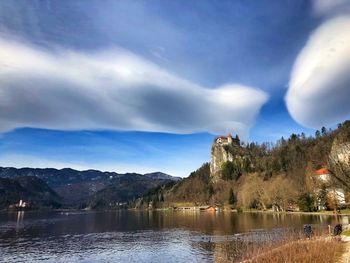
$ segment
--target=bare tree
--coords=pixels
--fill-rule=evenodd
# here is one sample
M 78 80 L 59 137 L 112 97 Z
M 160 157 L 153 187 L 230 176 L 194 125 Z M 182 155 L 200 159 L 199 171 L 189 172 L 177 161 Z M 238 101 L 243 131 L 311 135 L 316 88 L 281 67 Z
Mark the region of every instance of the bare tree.
M 343 186 L 346 191 L 350 191 L 350 143 L 343 143 L 339 144 L 337 143 L 333 145 L 332 150 L 329 156 L 329 169 L 334 178 Z
M 268 195 L 270 200 L 271 204 L 272 205 L 280 211 L 285 211 L 288 207 L 288 205 L 294 203 L 297 197 L 297 191 L 295 186 L 294 183 L 289 180 L 283 176 L 279 175 L 272 179 L 267 186 Z

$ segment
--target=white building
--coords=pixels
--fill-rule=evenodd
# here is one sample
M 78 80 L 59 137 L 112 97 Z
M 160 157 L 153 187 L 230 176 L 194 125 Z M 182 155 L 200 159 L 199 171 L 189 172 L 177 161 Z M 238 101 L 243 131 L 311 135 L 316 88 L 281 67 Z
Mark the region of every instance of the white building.
M 322 184 L 326 186 L 327 196 L 330 197 L 334 198 L 340 204 L 344 204 L 346 203 L 345 198 L 345 193 L 344 189 L 337 187 L 333 187 L 331 183 L 331 176 L 332 176 L 328 169 L 324 168 L 321 168 L 315 172 L 316 179 Z M 319 209 L 323 209 L 325 208 L 319 205 L 318 207 Z M 321 190 L 322 189 L 317 189 L 316 191 L 318 194 Z

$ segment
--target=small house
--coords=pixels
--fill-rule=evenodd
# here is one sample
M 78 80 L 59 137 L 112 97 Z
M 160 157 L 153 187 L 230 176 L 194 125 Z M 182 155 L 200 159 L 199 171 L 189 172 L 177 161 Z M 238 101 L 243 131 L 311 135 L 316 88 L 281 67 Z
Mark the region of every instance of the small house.
M 318 185 L 322 185 L 326 187 L 327 195 L 327 197 L 336 200 L 339 205 L 345 204 L 346 203 L 345 198 L 345 192 L 343 188 L 337 187 L 332 184 L 332 176 L 330 171 L 326 168 L 322 168 L 316 171 L 315 172 L 315 177 L 317 182 L 318 180 Z M 316 194 L 320 193 L 321 189 L 322 188 L 319 188 L 315 189 Z M 318 204 L 318 210 L 326 208 L 322 206 Z

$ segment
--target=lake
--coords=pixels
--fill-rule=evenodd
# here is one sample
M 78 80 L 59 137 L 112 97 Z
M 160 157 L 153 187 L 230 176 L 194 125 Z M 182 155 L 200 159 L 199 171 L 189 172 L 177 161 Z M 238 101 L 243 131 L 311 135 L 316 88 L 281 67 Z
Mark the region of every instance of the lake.
M 227 259 L 229 252 L 222 244 L 237 243 L 237 238 L 243 237 L 248 238 L 257 236 L 261 233 L 269 233 L 277 236 L 288 228 L 302 229 L 304 224 L 313 224 L 324 227 L 336 224 L 335 217 L 329 216 L 293 214 L 247 213 L 238 213 L 225 212 L 218 213 L 196 212 L 138 211 L 128 211 L 93 212 L 37 212 L 33 211 L 4 213 L 0 213 L 0 262 L 37 262 L 41 261 L 50 262 L 215 262 Z M 341 219 L 343 223 L 348 223 L 349 218 L 344 215 Z

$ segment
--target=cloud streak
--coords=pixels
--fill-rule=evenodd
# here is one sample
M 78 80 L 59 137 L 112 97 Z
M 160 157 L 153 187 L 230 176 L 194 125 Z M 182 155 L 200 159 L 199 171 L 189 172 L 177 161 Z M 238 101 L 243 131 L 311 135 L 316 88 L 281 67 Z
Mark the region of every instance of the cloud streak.
M 230 83 L 213 89 L 206 88 L 176 76 L 164 70 L 155 64 L 126 50 L 116 47 L 101 51 L 85 53 L 63 48 L 41 49 L 33 45 L 0 37 L 0 131 L 4 132 L 21 127 L 32 127 L 65 130 L 98 129 L 153 131 L 180 133 L 202 132 L 223 133 L 233 129 L 246 137 L 260 109 L 269 97 L 260 89 Z
M 350 116 L 350 77 L 349 73 L 350 63 L 350 17 L 337 17 L 322 24 L 311 36 L 307 43 L 298 56 L 294 65 L 289 85 L 289 89 L 285 98 L 288 110 L 294 119 L 305 126 L 316 128 L 323 126 L 335 124 L 342 121 Z

